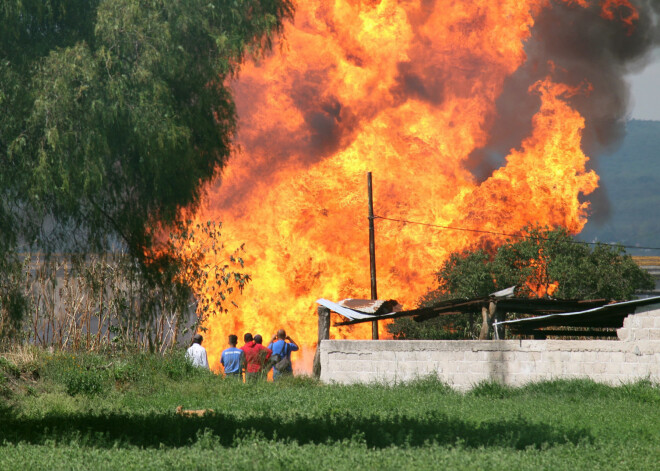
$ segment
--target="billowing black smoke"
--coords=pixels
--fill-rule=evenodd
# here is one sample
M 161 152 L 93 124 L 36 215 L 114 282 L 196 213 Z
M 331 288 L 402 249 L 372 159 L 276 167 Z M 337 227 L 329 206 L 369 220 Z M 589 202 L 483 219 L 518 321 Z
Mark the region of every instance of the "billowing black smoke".
M 549 75 L 557 82 L 575 86 L 588 82 L 592 88 L 590 93 L 576 95 L 570 99 L 571 103 L 587 120 L 583 138 L 583 149 L 597 170 L 597 157 L 617 146 L 625 132 L 625 120 L 629 111 L 629 89 L 625 79 L 626 74 L 641 70 L 649 59 L 651 51 L 660 44 L 660 28 L 658 22 L 660 0 L 629 0 L 640 15 L 630 26 L 623 19 L 630 18 L 632 12 L 627 6 L 611 4 L 608 11 L 614 14 L 613 20 L 601 16 L 602 1 L 594 1 L 592 7 L 586 8 L 556 0 L 536 18 L 531 37 L 525 46 L 528 61 L 506 81 L 503 92 L 497 102 L 496 111 L 489 117 L 490 140 L 486 146 L 473 152 L 468 162 L 475 176 L 480 180 L 488 177 L 494 169 L 502 164 L 502 158 L 513 148 L 519 147 L 523 139 L 530 134 L 532 116 L 540 107 L 540 98 L 528 92 L 529 86 Z M 592 202 L 592 220 L 606 219 L 609 206 L 604 187 L 589 197 Z
M 540 108 L 540 97 L 528 91 L 532 84 L 550 75 L 554 81 L 574 86 L 590 83 L 593 90 L 587 95 L 579 94 L 571 98 L 572 104 L 586 119 L 583 146 L 593 165 L 597 165 L 597 156 L 617 145 L 624 133 L 625 119 L 629 109 L 629 93 L 625 78 L 626 74 L 643 68 L 653 49 L 660 44 L 659 12 L 660 0 L 630 0 L 639 14 L 632 28 L 623 20 L 633 13 L 618 0 L 611 0 L 614 19 L 602 18 L 601 6 L 610 0 L 591 0 L 592 6 L 584 8 L 563 0 L 549 0 L 549 5 L 536 17 L 531 37 L 525 44 L 526 62 L 506 80 L 494 111 L 485 118 L 490 140 L 470 155 L 466 164 L 479 181 L 486 180 L 502 163 L 505 156 L 531 133 L 532 117 Z M 267 102 L 264 89 L 245 76 L 234 86 L 241 120 L 240 143 L 250 156 L 250 167 L 255 180 L 245 179 L 228 193 L 236 196 L 223 203 L 228 206 L 239 204 L 243 194 L 252 190 L 256 181 L 267 186 L 280 168 L 311 165 L 333 154 L 351 143 L 362 122 L 370 119 L 385 107 L 397 106 L 411 99 L 424 101 L 441 107 L 447 96 L 469 96 L 474 93 L 473 86 L 488 65 L 480 54 L 461 58 L 461 68 L 452 68 L 432 55 L 439 54 L 425 35 L 418 32 L 435 9 L 447 7 L 439 0 L 424 0 L 420 7 L 410 7 L 408 19 L 416 36 L 407 49 L 409 60 L 399 63 L 396 83 L 389 91 L 392 99 L 384 102 L 369 98 L 351 107 L 332 94 L 333 86 L 331 72 L 335 64 L 328 64 L 316 69 L 290 71 L 291 83 L 283 92 L 304 119 L 294 132 L 275 123 L 252 124 L 266 111 L 257 104 Z M 486 27 L 486 12 L 449 26 L 450 32 L 479 31 Z M 607 217 L 608 200 L 603 188 L 588 197 L 592 203 L 592 221 Z M 346 59 L 359 67 L 363 63 L 358 51 L 345 47 Z M 331 19 L 327 27 L 332 30 Z

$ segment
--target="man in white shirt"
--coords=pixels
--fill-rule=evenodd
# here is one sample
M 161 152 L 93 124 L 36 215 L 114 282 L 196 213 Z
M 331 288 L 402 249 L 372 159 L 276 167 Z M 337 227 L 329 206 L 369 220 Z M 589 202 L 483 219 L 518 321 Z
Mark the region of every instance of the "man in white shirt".
M 193 343 L 189 349 L 187 350 L 186 357 L 192 364 L 194 366 L 204 368 L 208 370 L 209 366 L 207 358 L 207 354 L 205 348 L 201 346 L 203 339 L 202 335 L 196 333 L 193 337 Z

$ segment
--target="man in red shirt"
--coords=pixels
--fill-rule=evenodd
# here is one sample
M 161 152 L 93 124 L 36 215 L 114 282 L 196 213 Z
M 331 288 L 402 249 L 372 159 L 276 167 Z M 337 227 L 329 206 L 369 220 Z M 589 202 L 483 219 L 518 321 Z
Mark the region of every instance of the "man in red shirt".
M 244 336 L 245 345 L 241 349 L 245 354 L 247 363 L 246 374 L 246 382 L 250 382 L 265 378 L 265 370 L 264 366 L 271 355 L 272 351 L 262 345 L 262 338 L 259 334 L 253 337 L 251 333 L 246 333 Z

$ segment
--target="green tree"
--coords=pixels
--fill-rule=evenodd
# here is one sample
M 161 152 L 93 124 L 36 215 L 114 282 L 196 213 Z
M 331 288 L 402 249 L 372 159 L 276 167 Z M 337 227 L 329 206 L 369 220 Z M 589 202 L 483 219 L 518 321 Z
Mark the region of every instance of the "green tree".
M 236 125 L 236 111 L 228 84 L 247 55 L 260 55 L 271 48 L 273 39 L 293 13 L 293 2 L 286 0 L 2 0 L 0 8 L 0 258 L 8 255 L 19 246 L 62 251 L 101 251 L 123 247 L 147 273 L 147 267 L 161 268 L 172 259 L 157 261 L 162 234 L 184 222 L 181 208 L 194 208 L 199 202 L 203 185 L 219 174 L 231 152 Z
M 428 306 L 439 301 L 450 299 L 485 297 L 496 291 L 516 286 L 516 295 L 523 297 L 550 296 L 561 299 L 589 299 L 630 300 L 636 290 L 651 289 L 654 285 L 651 275 L 637 265 L 621 246 L 598 244 L 593 248 L 586 244 L 577 242 L 564 228 L 552 230 L 535 227 L 522 229 L 523 238 L 508 240 L 492 252 L 481 249 L 451 254 L 437 273 L 438 287 L 421 298 L 419 306 Z M 446 338 L 473 337 L 484 330 L 475 322 L 478 312 L 461 316 L 438 317 L 429 323 L 417 323 L 409 319 L 398 319 L 388 328 L 398 338 Z
M 246 54 L 258 54 L 270 48 L 273 35 L 282 30 L 283 22 L 293 14 L 290 0 L 7 0 L 0 7 L 0 151 L 3 200 L 0 217 L 5 249 L 18 241 L 89 248 L 107 248 L 121 241 L 135 257 L 142 257 L 162 229 L 180 221 L 181 208 L 194 206 L 199 200 L 202 185 L 218 174 L 231 152 L 237 117 L 227 81 L 236 74 Z

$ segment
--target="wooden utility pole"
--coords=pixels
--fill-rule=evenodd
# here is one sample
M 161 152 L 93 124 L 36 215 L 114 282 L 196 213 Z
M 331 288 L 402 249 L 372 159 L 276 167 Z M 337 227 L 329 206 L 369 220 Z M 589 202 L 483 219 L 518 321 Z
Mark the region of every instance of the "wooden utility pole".
M 371 300 L 378 300 L 377 293 L 376 273 L 375 250 L 374 218 L 373 207 L 372 182 L 372 176 L 371 172 L 367 172 L 368 190 L 368 199 L 369 239 L 370 267 L 371 283 Z M 372 323 L 372 339 L 376 340 L 379 338 L 378 329 L 378 323 L 374 320 Z
M 321 366 L 320 347 L 322 340 L 329 340 L 330 318 L 330 311 L 328 308 L 319 305 L 317 309 L 318 317 L 318 342 L 313 364 L 313 375 L 319 379 L 321 372 Z

